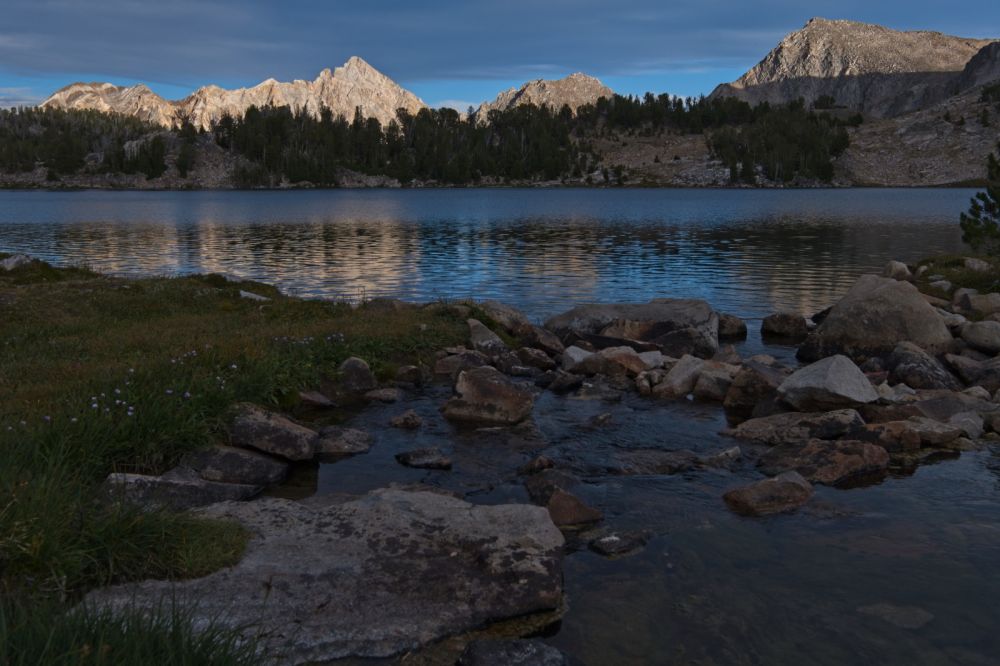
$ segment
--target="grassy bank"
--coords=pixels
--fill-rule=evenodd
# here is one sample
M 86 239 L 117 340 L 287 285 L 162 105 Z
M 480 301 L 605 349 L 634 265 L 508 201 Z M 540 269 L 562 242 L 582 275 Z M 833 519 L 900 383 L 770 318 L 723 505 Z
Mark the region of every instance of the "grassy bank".
M 171 467 L 187 451 L 225 440 L 226 411 L 235 402 L 248 401 L 294 410 L 298 391 L 323 386 L 343 359 L 354 354 L 368 360 L 378 375 L 390 376 L 397 365 L 429 358 L 435 350 L 465 339 L 465 321 L 445 308 L 398 308 L 376 303 L 360 308 L 284 297 L 268 286 L 250 283 L 231 284 L 219 276 L 131 280 L 103 277 L 82 269 L 59 269 L 37 262 L 0 275 L 0 590 L 10 606 L 0 618 L 7 630 L 19 607 L 64 608 L 93 586 L 148 577 L 181 578 L 202 575 L 238 560 L 248 537 L 240 527 L 167 511 L 145 512 L 95 501 L 101 481 L 112 471 L 159 473 Z M 240 289 L 271 297 L 266 303 L 240 297 Z
M 1000 290 L 1000 258 L 993 258 L 986 256 L 978 256 L 977 258 L 992 265 L 993 269 L 989 271 L 978 271 L 968 268 L 965 263 L 966 258 L 974 255 L 940 255 L 921 260 L 916 266 L 927 268 L 916 280 L 922 292 L 950 300 L 951 293 L 930 285 L 940 278 L 950 283 L 954 289 L 965 288 L 974 289 L 981 293 L 988 293 Z

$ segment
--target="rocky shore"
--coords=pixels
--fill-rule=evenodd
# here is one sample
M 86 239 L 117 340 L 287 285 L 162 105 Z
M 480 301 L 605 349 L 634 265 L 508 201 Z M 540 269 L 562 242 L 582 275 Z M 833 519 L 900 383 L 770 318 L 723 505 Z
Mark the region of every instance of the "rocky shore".
M 878 482 L 890 473 L 986 446 L 1000 437 L 1000 283 L 986 294 L 941 283 L 933 265 L 908 266 L 890 261 L 883 275 L 865 275 L 838 301 L 820 313 L 776 313 L 762 322 L 764 340 L 796 348 L 799 366 L 763 354 L 743 359 L 734 345 L 747 336 L 747 322 L 698 300 L 658 299 L 642 304 L 578 305 L 538 325 L 512 307 L 496 302 L 417 305 L 386 301 L 389 308 L 437 308 L 468 316 L 468 344 L 441 350 L 432 366 L 398 366 L 394 381 L 379 381 L 363 358 L 348 358 L 326 384 L 300 394 L 295 414 L 249 404 L 232 405 L 226 444 L 191 454 L 176 468 L 159 476 L 116 473 L 104 482 L 107 500 L 186 510 L 239 521 L 254 535 L 240 564 L 203 578 L 182 582 L 148 581 L 95 590 L 83 601 L 96 607 L 153 606 L 168 598 L 181 599 L 203 619 L 220 618 L 261 640 L 269 655 L 289 663 L 396 655 L 498 622 L 537 614 L 551 622 L 563 609 L 561 565 L 565 548 L 584 548 L 613 559 L 643 549 L 649 534 L 605 529 L 605 517 L 578 492 L 581 482 L 608 477 L 721 474 L 736 466 L 756 468 L 757 481 L 734 480 L 717 501 L 750 521 L 807 506 L 818 484 L 846 489 Z M 611 403 L 631 394 L 655 406 L 683 400 L 715 405 L 727 418 L 732 446 L 710 452 L 679 449 L 649 433 L 649 447 L 592 447 L 584 434 L 572 443 L 549 446 L 535 424 L 536 405 L 545 396 Z M 335 465 L 380 447 L 378 433 L 307 417 L 335 409 L 386 414 L 384 427 L 412 439 L 412 448 L 395 454 L 397 465 L 463 480 L 464 493 L 424 484 L 394 484 L 360 495 L 331 493 L 298 501 L 275 496 L 290 473 L 317 460 Z M 460 663 L 569 663 L 542 643 L 507 641 L 470 641 Z M 493 504 L 476 499 L 476 492 L 512 481 L 523 485 L 526 502 Z M 483 458 L 451 450 L 446 432 L 462 432 L 479 442 Z M 581 424 L 581 432 L 617 427 L 608 413 Z M 996 272 L 991 264 L 969 257 L 967 271 Z M 539 661 L 510 662 L 509 654 L 524 652 Z M 434 400 L 436 415 L 413 407 Z

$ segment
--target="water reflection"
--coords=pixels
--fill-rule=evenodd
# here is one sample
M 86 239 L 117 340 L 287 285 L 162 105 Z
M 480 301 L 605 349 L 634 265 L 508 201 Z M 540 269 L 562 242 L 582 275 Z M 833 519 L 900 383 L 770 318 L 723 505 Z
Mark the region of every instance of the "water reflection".
M 0 250 L 26 252 L 60 263 L 83 263 L 107 272 L 154 274 L 225 272 L 278 284 L 289 292 L 328 298 L 357 292 L 415 300 L 469 297 L 504 299 L 539 319 L 579 301 L 644 300 L 664 296 L 704 297 L 721 309 L 754 318 L 781 309 L 809 312 L 826 306 L 862 272 L 879 268 L 889 256 L 909 261 L 930 253 L 961 250 L 955 216 L 971 194 L 966 190 L 736 191 L 694 190 L 449 190 L 435 191 L 210 192 L 188 193 L 92 192 L 0 192 Z

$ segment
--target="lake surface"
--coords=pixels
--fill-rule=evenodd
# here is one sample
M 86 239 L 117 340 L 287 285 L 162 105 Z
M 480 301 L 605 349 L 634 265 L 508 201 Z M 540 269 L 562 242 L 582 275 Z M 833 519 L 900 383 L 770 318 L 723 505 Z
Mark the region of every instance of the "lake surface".
M 138 274 L 222 272 L 272 283 L 293 294 L 327 298 L 390 297 L 419 301 L 472 297 L 506 300 L 538 320 L 581 302 L 644 301 L 656 297 L 698 297 L 710 301 L 717 309 L 753 318 L 783 309 L 809 313 L 826 307 L 864 271 L 880 270 L 888 259 L 915 260 L 933 253 L 962 250 L 957 214 L 966 208 L 973 190 L 622 190 L 458 189 L 454 190 L 364 190 L 265 192 L 0 192 L 0 251 L 24 252 L 57 263 L 83 263 L 103 272 Z
M 0 251 L 24 252 L 58 263 L 85 263 L 101 271 L 135 274 L 223 272 L 273 283 L 294 294 L 322 297 L 388 296 L 420 301 L 442 298 L 499 298 L 540 319 L 583 301 L 640 301 L 667 296 L 705 298 L 719 309 L 754 319 L 782 309 L 810 313 L 829 305 L 863 272 L 879 271 L 889 257 L 911 261 L 934 253 L 962 251 L 957 219 L 972 190 L 717 191 L 713 190 L 420 190 L 375 191 L 139 193 L 131 192 L 0 192 Z M 672 476 L 613 477 L 582 473 L 573 492 L 604 513 L 601 531 L 645 531 L 650 543 L 637 554 L 611 561 L 586 550 L 585 539 L 571 538 L 565 564 L 566 614 L 543 638 L 588 666 L 657 664 L 744 665 L 868 664 L 931 665 L 997 664 L 1000 653 L 1000 446 L 892 475 L 875 486 L 845 490 L 817 486 L 815 499 L 796 514 L 746 520 L 727 511 L 720 497 L 726 490 L 762 477 L 751 463 Z M 726 426 L 721 407 L 684 402 L 659 403 L 629 393 L 617 401 L 542 394 L 530 433 L 467 431 L 445 422 L 438 409 L 451 389 L 435 385 L 395 405 L 372 405 L 350 422 L 376 435 L 370 453 L 306 469 L 283 491 L 295 495 L 361 493 L 395 482 L 432 484 L 483 504 L 528 500 L 517 468 L 539 452 L 557 460 L 599 465 L 603 457 L 633 448 L 687 449 L 708 455 L 735 445 L 719 433 Z M 451 472 L 408 469 L 395 463 L 395 452 L 436 445 L 455 461 Z M 426 425 L 415 433 L 387 427 L 391 417 L 409 407 L 421 413 Z M 751 339 L 750 347 L 787 357 L 789 352 Z M 592 427 L 590 418 L 610 412 L 610 426 Z

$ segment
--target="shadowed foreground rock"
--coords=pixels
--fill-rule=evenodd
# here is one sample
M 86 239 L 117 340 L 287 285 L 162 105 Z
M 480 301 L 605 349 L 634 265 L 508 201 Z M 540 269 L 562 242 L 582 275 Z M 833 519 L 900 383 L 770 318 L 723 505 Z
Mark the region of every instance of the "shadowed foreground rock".
M 317 509 L 291 501 L 272 498 L 250 503 L 221 503 L 204 509 L 203 515 L 237 520 L 255 533 L 240 564 L 200 579 L 181 582 L 149 581 L 92 591 L 84 601 L 90 606 L 122 609 L 132 604 L 145 610 L 173 600 L 194 608 L 195 624 L 213 619 L 262 637 L 265 651 L 279 662 L 297 664 L 347 657 L 386 657 L 498 620 L 557 608 L 562 598 L 561 565 L 563 538 L 544 508 L 527 505 L 474 506 L 458 499 L 434 493 L 378 489 L 355 501 Z
M 455 387 L 456 395 L 447 402 L 442 410 L 445 417 L 453 421 L 489 424 L 494 425 L 512 425 L 522 421 L 532 414 L 534 399 L 530 391 L 524 387 L 513 383 L 504 375 L 492 367 L 481 367 L 463 371 L 459 374 Z

